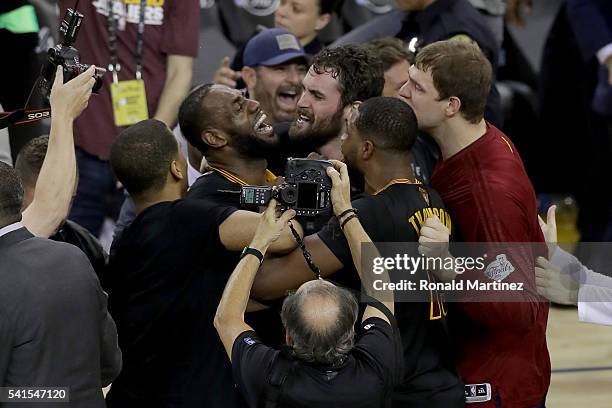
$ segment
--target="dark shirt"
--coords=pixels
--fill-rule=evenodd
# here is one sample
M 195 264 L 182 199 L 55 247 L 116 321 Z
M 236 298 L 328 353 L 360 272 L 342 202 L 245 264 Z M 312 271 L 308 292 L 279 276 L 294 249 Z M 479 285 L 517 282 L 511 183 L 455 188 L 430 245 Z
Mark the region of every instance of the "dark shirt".
M 404 380 L 395 388 L 394 403 L 398 406 L 408 403 L 421 407 L 463 407 L 464 403 L 462 384 L 455 372 L 451 357 L 447 351 L 450 345 L 446 329 L 445 306 L 439 299 L 433 291 L 429 302 L 400 302 L 396 296 L 395 313 L 403 344 L 404 360 Z M 373 242 L 400 242 L 404 243 L 417 242 L 421 224 L 427 217 L 428 210 L 437 215 L 447 225 L 451 225 L 450 218 L 439 195 L 431 188 L 418 184 L 397 184 L 390 185 L 376 195 L 365 195 L 353 201 L 353 207 L 357 209 L 360 221 Z M 358 276 L 354 269 L 350 248 L 334 216 L 326 227 L 317 234 L 346 268 L 332 275 L 331 279 L 349 287 L 359 290 L 360 284 Z M 428 279 L 425 271 L 419 271 L 411 278 L 416 280 Z M 405 274 L 391 274 L 390 279 L 396 281 L 409 278 Z M 381 250 L 381 256 L 393 257 L 395 254 L 386 254 Z
M 67 220 L 54 235 L 48 238 L 55 241 L 68 243 L 77 247 L 86 255 L 100 280 L 107 264 L 108 257 L 101 245 L 99 240 L 86 229 L 73 221 Z
M 395 337 L 390 324 L 379 318 L 370 318 L 361 323 L 361 331 L 354 347 L 349 354 L 346 361 L 339 367 L 322 367 L 306 363 L 287 355 L 280 356 L 281 351 L 269 347 L 262 343 L 254 331 L 244 332 L 235 340 L 232 351 L 233 373 L 238 387 L 251 407 L 259 407 L 265 396 L 269 378 L 274 369 L 278 369 L 278 358 L 290 358 L 292 367 L 281 388 L 282 392 L 278 401 L 279 407 L 310 408 L 318 407 L 351 408 L 369 408 L 384 407 L 393 386 L 399 379 L 397 367 L 401 351 L 396 345 Z
M 231 377 L 231 368 L 223 347 L 213 325 L 213 319 L 225 285 L 236 262 L 218 255 L 224 251 L 217 228 L 236 209 L 204 200 L 178 200 L 154 205 L 141 212 L 113 244 L 112 253 L 104 283 L 109 293 L 109 309 L 117 323 L 120 346 L 124 354 L 124 368 L 107 397 L 108 407 L 144 406 L 153 407 L 236 407 L 242 406 Z

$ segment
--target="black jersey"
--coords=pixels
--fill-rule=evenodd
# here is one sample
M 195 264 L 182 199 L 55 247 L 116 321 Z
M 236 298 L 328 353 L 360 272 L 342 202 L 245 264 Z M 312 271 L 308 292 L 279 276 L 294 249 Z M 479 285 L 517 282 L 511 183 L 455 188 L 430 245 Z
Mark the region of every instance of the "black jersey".
M 446 310 L 434 293 L 430 302 L 400 302 L 396 300 L 395 314 L 402 339 L 404 354 L 404 374 L 403 381 L 394 391 L 394 405 L 416 407 L 464 407 L 463 386 L 454 369 L 451 357 L 448 352 L 450 345 L 447 334 L 445 318 Z M 374 195 L 365 195 L 353 201 L 353 206 L 357 211 L 361 223 L 373 242 L 417 242 L 421 226 L 430 215 L 436 214 L 446 226 L 452 229 L 452 222 L 439 195 L 432 189 L 419 183 L 406 180 L 395 180 Z M 344 264 L 345 268 L 329 277 L 337 282 L 352 288 L 360 289 L 360 281 L 354 268 L 349 246 L 335 217 L 329 223 L 318 235 L 340 261 Z M 400 277 L 391 275 L 391 280 L 395 281 Z

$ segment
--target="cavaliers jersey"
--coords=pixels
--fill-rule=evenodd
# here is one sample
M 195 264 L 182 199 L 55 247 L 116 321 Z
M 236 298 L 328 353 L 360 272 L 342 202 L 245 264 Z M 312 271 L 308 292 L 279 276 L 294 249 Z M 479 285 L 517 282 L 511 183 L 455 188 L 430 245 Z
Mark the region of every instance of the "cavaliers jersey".
M 402 383 L 396 387 L 393 398 L 395 406 L 426 407 L 464 407 L 463 385 L 455 372 L 453 363 L 447 351 L 450 349 L 445 320 L 446 308 L 437 296 L 433 296 L 429 301 L 415 302 L 399 302 L 396 295 L 395 314 L 402 339 L 404 359 L 404 374 Z M 437 215 L 446 226 L 452 229 L 452 222 L 439 195 L 432 189 L 419 183 L 406 180 L 394 180 L 374 195 L 363 195 L 352 202 L 353 207 L 357 210 L 360 221 L 373 242 L 388 243 L 415 243 L 411 247 L 415 253 L 421 226 L 430 215 Z M 335 217 L 317 234 L 346 268 L 330 276 L 335 282 L 357 290 L 361 289 L 358 275 L 354 268 L 349 246 Z M 391 275 L 391 280 L 396 282 L 399 277 Z M 392 254 L 386 254 L 381 251 L 382 256 L 395 256 Z

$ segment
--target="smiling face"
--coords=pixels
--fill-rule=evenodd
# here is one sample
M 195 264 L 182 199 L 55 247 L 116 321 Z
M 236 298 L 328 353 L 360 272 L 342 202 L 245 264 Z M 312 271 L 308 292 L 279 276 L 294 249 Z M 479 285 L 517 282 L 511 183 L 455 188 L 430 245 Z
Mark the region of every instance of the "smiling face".
M 214 85 L 205 101 L 205 108 L 209 110 L 217 129 L 227 137 L 228 144 L 240 153 L 250 157 L 262 157 L 265 151 L 278 145 L 278 138 L 275 134 L 265 112 L 261 109 L 260 104 L 256 101 L 245 97 L 242 92 L 222 85 Z
M 448 100 L 440 100 L 440 96 L 435 87 L 432 76 L 430 71 L 421 71 L 414 64 L 409 71 L 409 79 L 401 88 L 399 94 L 400 99 L 404 100 L 414 111 L 416 115 L 420 129 L 427 131 L 437 127 L 446 119 L 445 110 L 448 104 Z
M 295 60 L 276 66 L 260 66 L 255 69 L 254 84 L 249 87 L 251 91 L 251 96 L 259 102 L 264 110 L 270 115 L 273 123 L 292 121 L 295 117 L 297 107 L 297 103 L 302 91 L 301 83 L 306 73 L 307 67 L 303 61 L 299 60 Z
M 292 141 L 311 143 L 319 146 L 340 135 L 343 124 L 343 108 L 341 104 L 341 95 L 337 79 L 329 72 L 318 74 L 311 68 L 306 75 L 303 81 L 303 93 L 298 103 L 297 117 L 291 125 L 289 135 Z

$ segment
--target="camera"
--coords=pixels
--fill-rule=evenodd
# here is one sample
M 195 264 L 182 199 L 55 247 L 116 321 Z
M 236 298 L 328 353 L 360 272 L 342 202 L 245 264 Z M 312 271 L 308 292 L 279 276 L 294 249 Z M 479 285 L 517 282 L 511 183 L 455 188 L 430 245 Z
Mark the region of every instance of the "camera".
M 243 207 L 262 206 L 267 205 L 271 199 L 276 199 L 281 205 L 282 210 L 294 209 L 297 216 L 315 217 L 330 214 L 331 210 L 331 195 L 332 182 L 326 172 L 327 168 L 331 166 L 330 162 L 322 160 L 316 160 L 289 158 L 286 165 L 285 182 L 276 188 L 264 186 L 242 186 L 240 194 L 240 202 Z
M 81 13 L 72 9 L 68 9 L 60 27 L 60 33 L 63 37 L 63 42 L 48 50 L 48 56 L 47 60 L 43 66 L 41 72 L 39 86 L 44 102 L 48 104 L 52 86 L 55 79 L 56 70 L 59 65 L 63 66 L 63 71 L 64 83 L 69 81 L 88 69 L 91 65 L 81 63 L 79 51 L 73 47 L 84 17 Z M 94 94 L 98 92 L 102 86 L 104 76 L 107 70 L 96 67 L 94 76 L 95 82 L 93 89 Z

